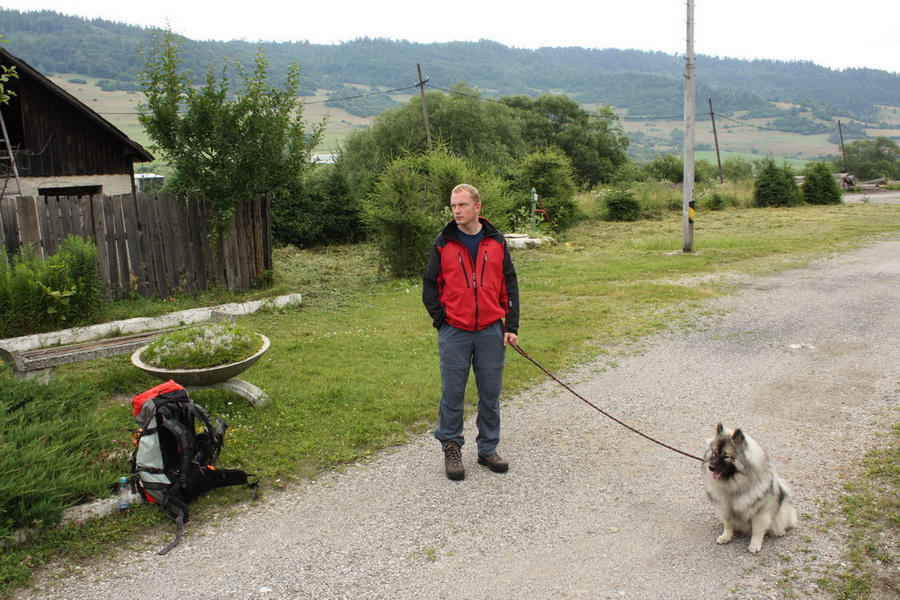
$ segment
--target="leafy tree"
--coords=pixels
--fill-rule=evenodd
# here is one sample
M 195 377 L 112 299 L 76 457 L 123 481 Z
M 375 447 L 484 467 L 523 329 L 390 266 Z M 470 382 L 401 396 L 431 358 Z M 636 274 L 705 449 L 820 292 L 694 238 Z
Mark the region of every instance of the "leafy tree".
M 475 90 L 460 84 L 453 87 L 450 94 L 430 91 L 426 95 L 431 133 L 437 144 L 484 167 L 492 166 L 502 172 L 509 171 L 527 150 L 520 126 L 507 107 L 499 103 L 483 100 Z M 368 128 L 351 133 L 344 142 L 340 159 L 350 175 L 354 195 L 363 196 L 371 191 L 374 178 L 393 161 L 409 153 L 417 153 L 428 149 L 421 98 L 415 97 L 399 108 L 381 113 Z
M 857 140 L 846 145 L 845 151 L 849 165 L 849 171 L 863 181 L 885 177 L 891 179 L 900 179 L 900 147 L 896 142 L 885 136 L 879 136 L 875 139 Z M 834 167 L 837 171 L 843 168 L 843 158 L 839 156 L 834 159 Z
M 661 154 L 643 166 L 645 173 L 652 179 L 674 183 L 683 183 L 684 177 L 684 162 L 683 157 L 672 154 Z M 695 183 L 712 180 L 716 177 L 717 169 L 708 161 L 701 159 L 694 162 L 694 179 Z
M 842 197 L 842 192 L 828 164 L 821 162 L 814 162 L 806 164 L 805 180 L 801 189 L 805 203 L 818 205 L 831 204 L 840 204 Z
M 587 187 L 610 182 L 618 169 L 628 161 L 626 152 L 629 142 L 612 107 L 607 104 L 591 114 L 568 96 L 557 94 L 545 94 L 533 99 L 523 94 L 500 99 L 505 105 L 518 109 L 515 114 L 524 124 L 523 136 L 533 149 L 555 146 L 564 152 L 571 162 L 577 184 Z
M 793 178 L 793 173 L 787 163 L 779 166 L 772 157 L 768 157 L 762 161 L 760 169 L 754 183 L 754 199 L 757 206 L 762 207 L 786 207 L 799 205 L 802 201 L 802 196 Z
M 722 160 L 722 167 L 723 175 L 726 180 L 734 182 L 748 180 L 753 178 L 754 167 L 752 162 L 740 156 L 728 156 Z
M 11 97 L 15 95 L 15 92 L 6 89 L 6 83 L 12 78 L 19 78 L 15 67 L 9 67 L 5 65 L 0 65 L 0 103 L 8 104 Z M 6 41 L 5 37 L 0 33 L 0 43 L 5 43 Z
M 644 171 L 653 179 L 660 181 L 667 181 L 673 183 L 681 183 L 683 180 L 683 169 L 684 171 L 683 159 L 673 154 L 666 153 L 658 156 L 643 166 Z
M 308 133 L 302 118 L 302 103 L 298 99 L 300 68 L 292 64 L 282 87 L 273 87 L 268 82 L 268 61 L 262 49 L 257 52 L 253 69 L 248 71 L 239 64 L 233 65 L 243 83 L 241 90 L 233 91 L 227 62 L 218 74 L 211 65 L 207 70 L 205 83 L 197 89 L 192 84 L 190 74 L 181 70 L 182 39 L 168 30 L 153 38 L 149 52 L 142 55 L 143 67 L 138 74 L 138 80 L 147 100 L 139 106 L 139 119 L 154 144 L 153 149 L 163 153 L 172 165 L 174 172 L 168 184 L 170 189 L 180 192 L 197 192 L 209 202 L 213 210 L 213 231 L 220 234 L 240 202 L 285 184 L 309 168 L 311 151 L 319 142 L 324 124 L 314 125 Z

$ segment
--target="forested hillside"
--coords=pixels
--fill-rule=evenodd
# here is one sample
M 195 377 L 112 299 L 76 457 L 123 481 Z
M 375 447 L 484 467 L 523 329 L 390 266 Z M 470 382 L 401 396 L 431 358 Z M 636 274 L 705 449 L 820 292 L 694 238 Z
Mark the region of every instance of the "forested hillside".
M 628 50 L 567 48 L 516 49 L 490 41 L 423 44 L 381 39 L 360 39 L 338 45 L 320 45 L 301 42 L 263 44 L 271 60 L 273 77 L 280 77 L 290 60 L 302 66 L 306 91 L 327 90 L 342 98 L 348 83 L 375 91 L 408 87 L 417 82 L 416 64 L 421 64 L 431 85 L 446 88 L 463 81 L 489 95 L 536 94 L 563 91 L 584 104 L 610 104 L 631 116 L 666 116 L 682 114 L 683 57 L 663 53 Z M 817 118 L 851 118 L 871 124 L 877 123 L 880 106 L 900 107 L 900 75 L 869 69 L 831 70 L 809 62 L 747 61 L 699 55 L 697 59 L 698 98 L 713 98 L 717 114 L 732 115 L 740 111 L 753 116 L 778 117 L 789 113 L 773 103 L 786 103 L 810 109 Z M 146 47 L 151 30 L 98 19 L 89 20 L 48 11 L 25 12 L 0 9 L 0 33 L 6 36 L 9 50 L 43 72 L 80 74 L 101 78 L 110 89 L 127 89 L 134 84 L 134 71 L 140 67 L 139 47 Z M 196 74 L 202 74 L 210 61 L 232 55 L 249 64 L 259 45 L 242 41 L 186 41 L 185 66 Z M 369 108 L 358 109 L 378 112 L 391 103 L 388 96 L 377 102 L 368 101 Z

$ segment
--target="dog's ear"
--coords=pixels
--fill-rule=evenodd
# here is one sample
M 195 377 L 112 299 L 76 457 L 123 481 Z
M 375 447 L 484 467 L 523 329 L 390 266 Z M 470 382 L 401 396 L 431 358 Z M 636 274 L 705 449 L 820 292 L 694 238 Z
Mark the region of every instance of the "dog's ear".
M 724 429 L 723 425 L 721 422 L 717 424 L 716 431 L 716 435 L 720 435 L 723 433 Z
M 736 445 L 740 446 L 744 445 L 746 439 L 744 434 L 741 429 L 736 429 L 732 435 L 732 439 Z

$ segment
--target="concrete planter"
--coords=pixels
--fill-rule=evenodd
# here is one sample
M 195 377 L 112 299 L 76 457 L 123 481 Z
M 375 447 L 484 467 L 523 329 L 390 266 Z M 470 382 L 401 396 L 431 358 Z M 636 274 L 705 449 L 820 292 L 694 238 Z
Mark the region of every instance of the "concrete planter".
M 141 359 L 141 354 L 146 346 L 141 348 L 132 354 L 131 361 L 136 367 L 153 376 L 166 381 L 173 380 L 183 386 L 208 386 L 219 383 L 225 382 L 235 377 L 256 363 L 269 348 L 270 342 L 266 336 L 256 333 L 263 341 L 263 346 L 257 353 L 239 362 L 201 369 L 165 369 L 146 364 Z

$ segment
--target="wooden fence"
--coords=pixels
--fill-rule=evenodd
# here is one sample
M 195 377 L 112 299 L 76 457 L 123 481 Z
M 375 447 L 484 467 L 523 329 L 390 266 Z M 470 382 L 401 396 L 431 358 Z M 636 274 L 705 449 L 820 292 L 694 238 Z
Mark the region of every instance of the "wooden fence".
M 23 245 L 31 242 L 42 257 L 52 255 L 69 234 L 92 239 L 98 245 L 101 273 L 109 298 L 121 298 L 131 295 L 169 297 L 182 293 L 197 293 L 218 285 L 234 291 L 244 290 L 259 282 L 272 267 L 271 222 L 268 198 L 263 196 L 240 205 L 228 231 L 215 242 L 210 241 L 209 232 L 208 205 L 192 195 L 140 194 L 132 195 L 68 197 L 21 197 L 0 199 L 0 239 L 10 257 Z

